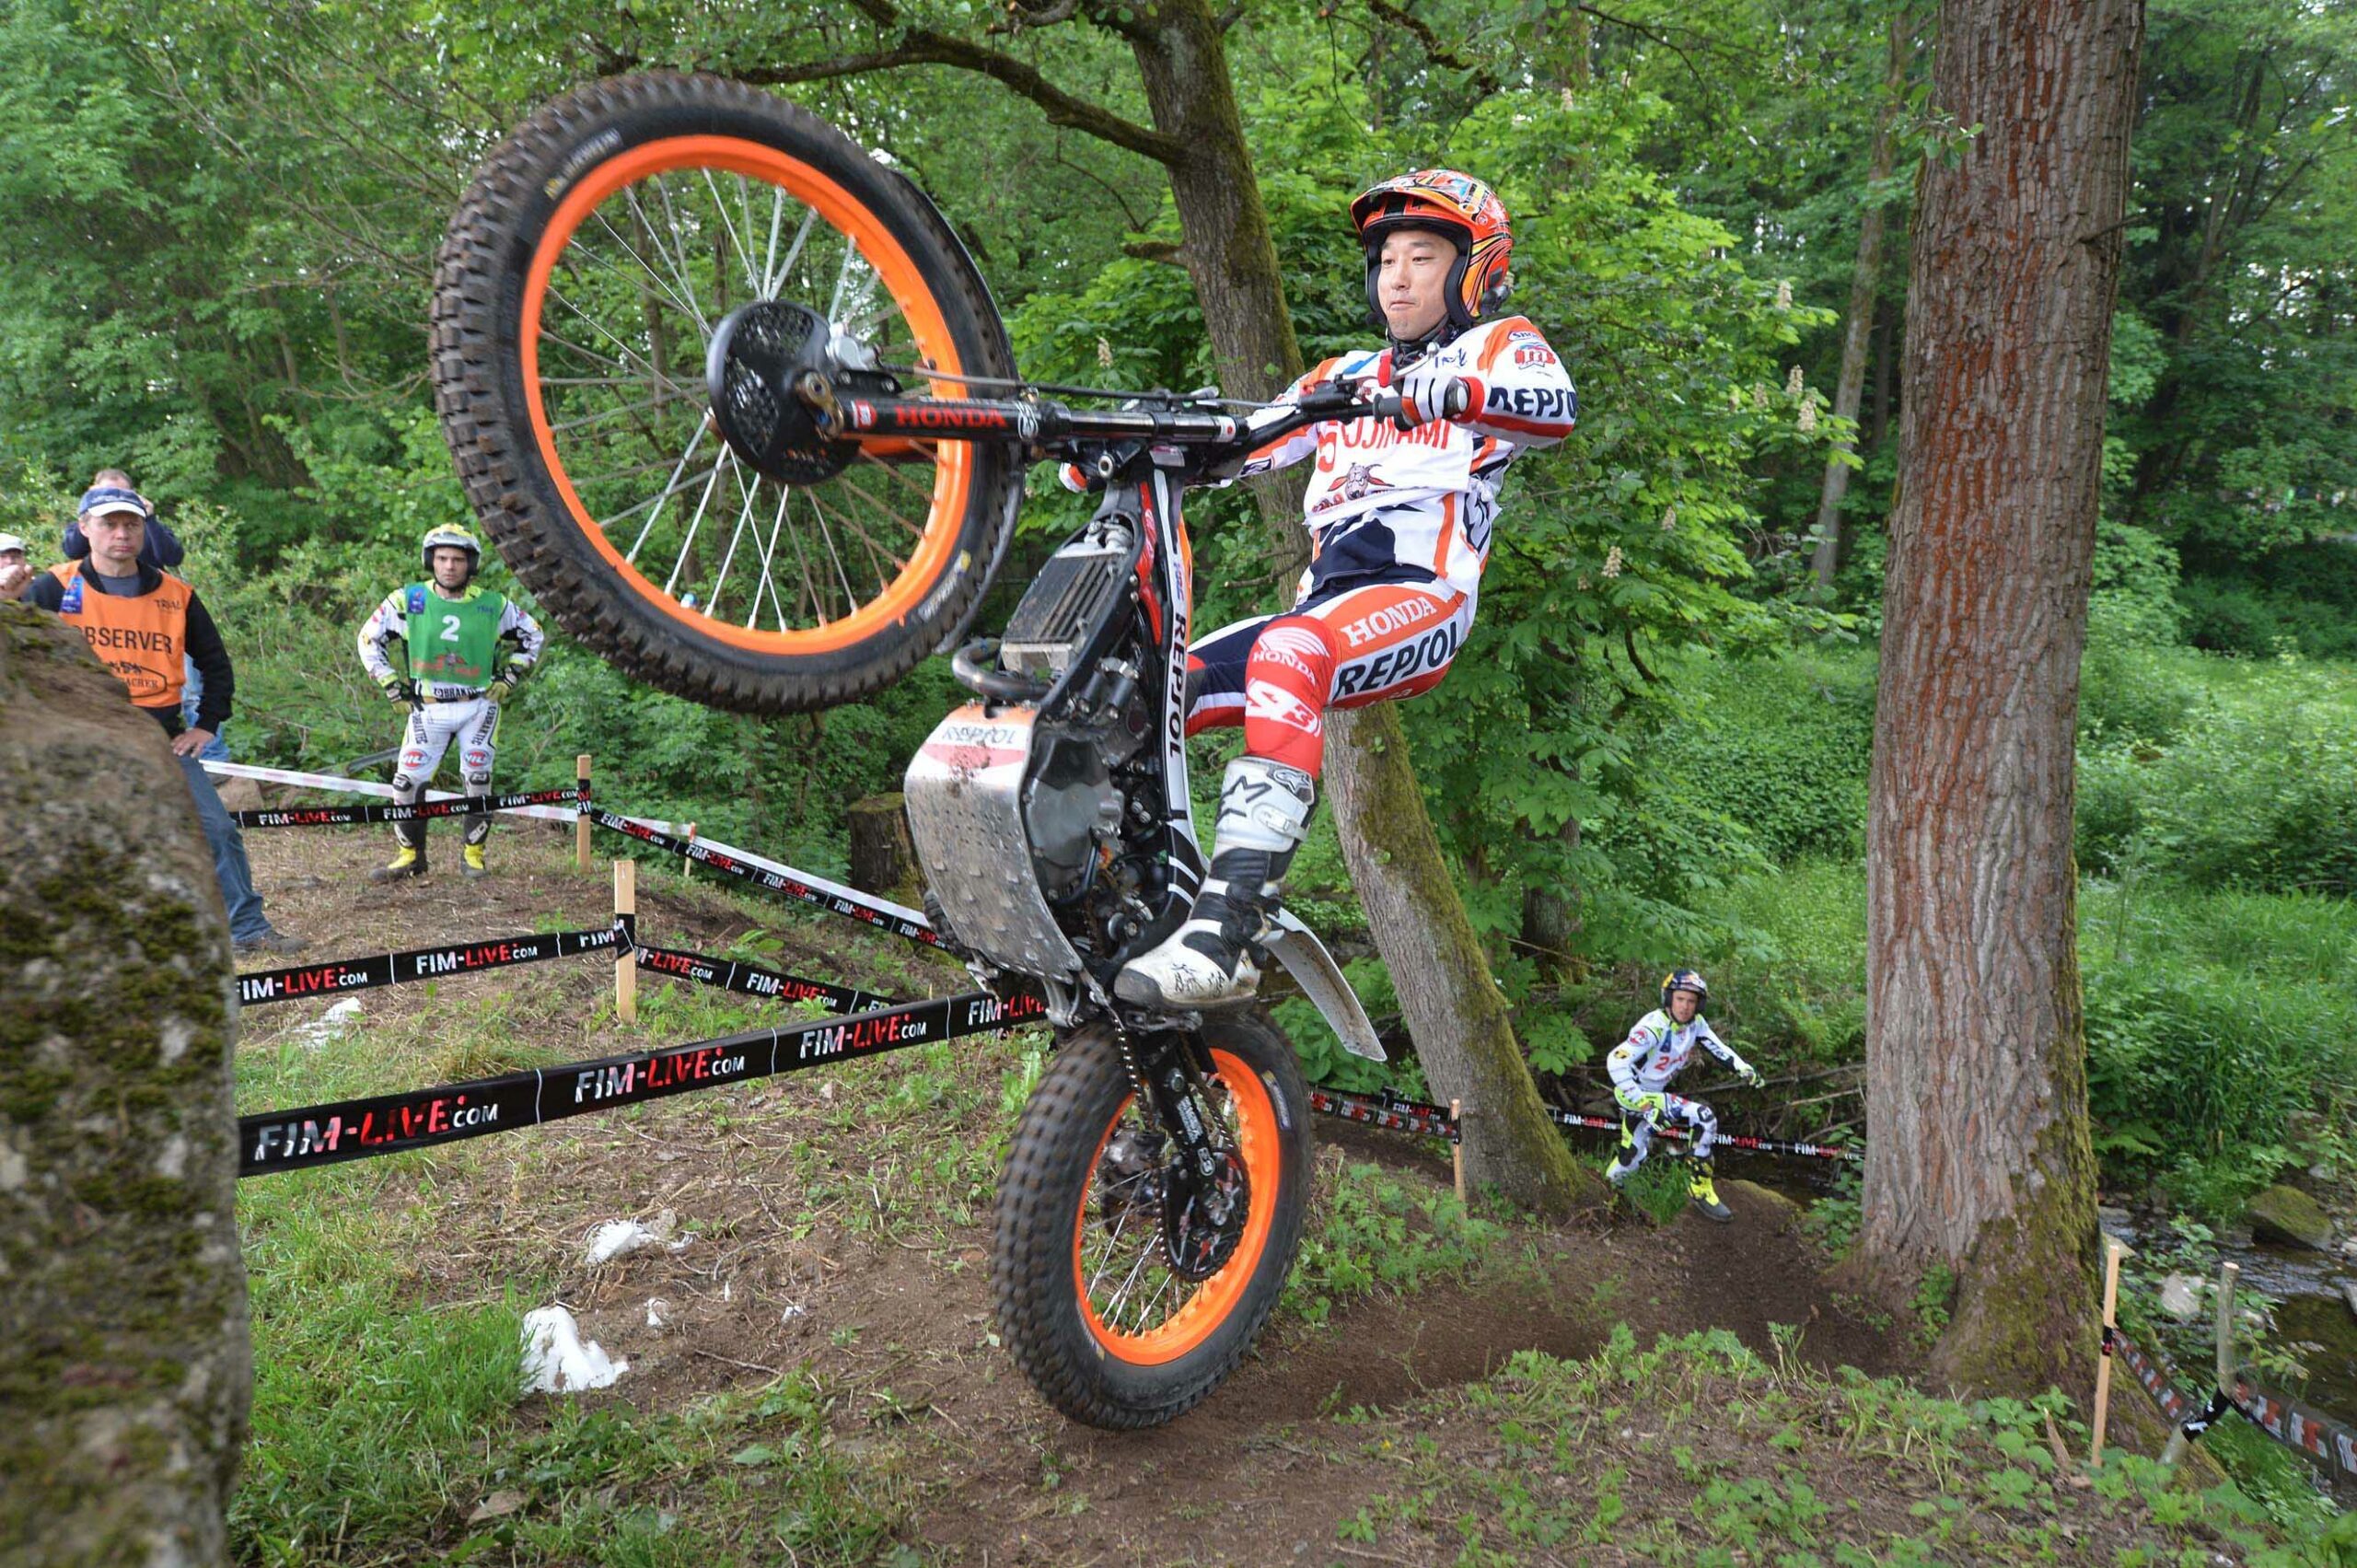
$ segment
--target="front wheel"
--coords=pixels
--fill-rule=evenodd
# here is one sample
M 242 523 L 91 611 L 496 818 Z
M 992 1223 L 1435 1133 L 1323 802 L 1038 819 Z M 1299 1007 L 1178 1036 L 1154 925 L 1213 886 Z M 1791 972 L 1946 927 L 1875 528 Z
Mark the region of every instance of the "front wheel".
M 913 398 L 964 398 L 1015 372 L 1001 319 L 962 247 L 921 192 L 840 133 L 784 99 L 712 76 L 650 74 L 591 84 L 532 115 L 482 167 L 453 220 L 438 261 L 432 323 L 436 409 L 471 502 L 507 563 L 570 633 L 627 672 L 670 692 L 739 712 L 796 712 L 865 698 L 898 679 L 963 627 L 1004 553 L 1021 483 L 1012 450 L 955 437 L 830 442 L 788 462 L 723 432 L 757 423 L 758 389 L 731 399 L 732 425 L 714 416 L 712 347 L 729 321 L 758 316 L 779 350 L 798 350 L 818 333 Z
M 1308 1201 L 1310 1157 L 1306 1092 L 1294 1051 L 1263 1015 L 1242 1013 L 1207 1020 L 1202 1036 L 1213 1068 L 1206 1107 L 1242 1170 L 1245 1212 L 1207 1278 L 1173 1269 L 1165 1238 L 1163 1181 L 1173 1150 L 1148 1107 L 1138 1101 L 1116 1034 L 1104 1025 L 1085 1029 L 1063 1043 L 1020 1119 L 998 1193 L 993 1280 L 1000 1333 L 1025 1376 L 1046 1400 L 1073 1420 L 1112 1430 L 1167 1423 L 1203 1399 L 1238 1365 L 1274 1307 L 1297 1251 Z

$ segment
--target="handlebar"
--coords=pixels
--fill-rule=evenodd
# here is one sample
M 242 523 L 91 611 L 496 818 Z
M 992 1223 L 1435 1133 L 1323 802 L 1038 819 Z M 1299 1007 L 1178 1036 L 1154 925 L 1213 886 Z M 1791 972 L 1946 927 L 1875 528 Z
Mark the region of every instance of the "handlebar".
M 1341 419 L 1383 418 L 1404 429 L 1404 400 L 1391 391 L 1366 396 L 1364 383 L 1331 381 L 1308 389 L 1293 403 L 1263 405 L 1285 411 L 1283 417 L 1256 426 L 1237 416 L 1178 401 L 1107 411 L 1083 410 L 1048 400 L 948 400 L 839 396 L 823 377 L 809 374 L 795 388 L 829 439 L 888 437 L 999 440 L 1043 450 L 1082 444 L 1135 441 L 1181 447 L 1256 448 L 1315 424 Z M 1447 383 L 1438 418 L 1459 418 L 1470 406 L 1470 388 L 1461 379 Z

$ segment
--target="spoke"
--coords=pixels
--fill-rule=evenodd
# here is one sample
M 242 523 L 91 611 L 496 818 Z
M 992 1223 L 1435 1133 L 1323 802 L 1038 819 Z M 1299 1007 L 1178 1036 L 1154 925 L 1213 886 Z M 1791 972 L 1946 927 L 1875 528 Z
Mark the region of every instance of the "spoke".
M 552 288 L 547 296 L 561 305 L 610 342 L 624 354 L 637 356 L 644 371 L 642 381 L 650 377 L 685 399 L 692 399 L 699 394 L 673 380 L 658 367 L 601 323 Z M 637 368 L 625 361 L 560 337 L 544 325 L 540 331 L 541 338 L 586 357 L 628 371 Z
M 897 318 L 901 318 L 904 306 L 896 298 L 885 310 L 872 318 L 864 316 L 857 319 L 853 335 L 865 339 Z
M 773 274 L 767 274 L 765 278 L 765 296 L 773 295 L 784 286 L 819 215 L 815 208 L 806 210 L 806 215 L 795 234 L 785 258 Z
M 745 524 L 750 514 L 749 504 L 740 517 L 737 526 L 733 531 L 716 579 L 703 607 L 703 612 L 708 619 L 716 614 L 733 562 L 745 530 Z M 758 587 L 755 603 L 758 607 Z
M 731 448 L 723 444 L 692 517 L 679 558 L 684 563 L 687 548 L 691 546 L 722 472 L 730 467 Z M 679 568 L 675 563 L 671 581 L 666 583 L 664 593 L 668 596 L 676 580 Z M 635 550 L 631 562 L 635 564 Z
M 1151 1321 L 1154 1316 L 1154 1309 L 1178 1277 L 1175 1272 L 1166 1272 L 1161 1284 L 1141 1310 L 1137 1320 L 1142 1325 Z
M 626 187 L 623 192 L 627 204 L 646 234 L 650 244 L 663 258 L 679 287 L 678 293 L 666 286 L 666 290 L 697 322 L 700 330 L 708 336 L 712 327 L 694 299 L 694 291 L 686 279 L 684 265 L 664 244 L 663 238 L 641 206 L 634 188 Z M 658 177 L 655 183 L 657 193 L 668 197 Z M 649 273 L 660 281 L 660 275 L 648 266 Z M 683 300 L 679 297 L 682 292 L 687 297 Z M 642 266 L 647 265 L 641 258 Z
M 740 535 L 752 512 L 753 492 L 746 487 L 743 470 L 739 469 L 736 472 L 737 484 L 742 497 L 742 504 L 732 539 L 730 549 L 733 553 L 735 536 Z M 666 595 L 671 592 L 672 585 L 685 567 L 693 543 L 695 530 L 691 528 L 683 544 L 670 581 L 666 584 Z M 753 488 L 759 488 L 757 477 Z
M 830 619 L 825 613 L 823 603 L 811 579 L 807 556 L 803 545 L 799 528 L 789 531 L 787 537 L 793 542 L 806 600 L 821 627 L 830 623 Z
M 828 555 L 834 566 L 837 579 L 845 595 L 845 610 L 847 614 L 859 607 L 860 600 L 850 586 L 833 540 L 832 530 L 829 528 L 827 508 L 819 501 L 817 494 L 814 490 L 809 496 L 817 512 L 821 538 L 826 546 Z
M 552 433 L 581 427 L 619 417 L 654 411 L 659 412 L 667 406 L 667 400 L 656 399 L 639 403 L 617 405 L 598 412 L 551 424 L 548 428 Z
M 668 232 L 672 241 L 672 248 L 679 260 L 682 283 L 692 300 L 697 298 L 693 284 L 693 268 L 690 263 L 686 235 L 672 200 L 667 176 L 657 174 L 653 181 L 656 192 L 660 198 L 670 226 Z M 714 284 L 725 303 L 725 278 L 716 266 Z M 708 335 L 711 329 L 707 325 L 705 329 Z
M 599 211 L 594 215 L 599 224 L 619 246 L 635 261 L 650 280 L 679 308 L 692 316 L 702 327 L 704 319 L 690 298 L 682 298 L 680 292 L 647 261 Z M 649 240 L 661 251 L 660 241 L 638 207 L 634 192 L 625 190 L 626 201 L 647 230 Z M 608 260 L 591 255 L 626 281 L 632 281 L 631 276 Z M 670 259 L 667 253 L 665 257 L 668 265 Z
M 739 236 L 726 211 L 726 204 L 712 177 L 709 168 L 700 170 L 713 200 L 715 212 L 744 268 L 749 285 L 758 289 L 760 281 L 753 272 L 750 247 Z M 740 208 L 744 200 L 744 180 L 741 174 L 737 177 Z M 749 213 L 745 232 L 749 236 L 751 227 Z
M 850 280 L 853 261 L 860 260 L 855 242 L 846 233 L 844 257 L 827 314 L 830 323 L 839 320 L 843 296 Z
M 754 629 L 758 621 L 762 587 L 767 587 L 780 633 L 785 632 L 782 600 L 776 591 L 771 569 L 778 536 L 782 530 L 792 492 L 791 487 L 782 485 L 778 511 L 768 537 L 761 544 L 761 582 L 757 587 L 752 610 L 746 622 L 747 630 Z
M 653 511 L 645 515 L 645 526 L 639 529 L 639 538 L 633 540 L 628 558 L 634 564 L 639 557 L 639 547 L 645 544 L 645 536 L 656 528 L 656 518 L 662 516 L 662 502 L 667 502 L 681 486 L 678 479 L 689 467 L 689 460 L 704 440 L 704 432 L 712 428 L 712 420 L 697 420 L 693 436 L 689 437 L 689 449 L 679 454 L 679 462 L 672 463 L 672 476 L 662 482 L 662 493 L 650 500 L 643 500 L 628 512 L 617 512 L 598 525 L 598 528 L 610 528 L 640 507 L 653 507 Z
M 887 505 L 849 479 L 846 474 L 838 474 L 834 482 L 866 503 L 877 512 L 909 528 L 919 539 L 923 539 L 923 530 L 900 517 Z M 873 549 L 878 547 L 854 519 L 850 524 Z M 905 569 L 907 562 L 895 556 L 896 564 Z
M 1154 1256 L 1153 1250 L 1149 1249 L 1141 1253 L 1120 1286 L 1117 1288 L 1108 1299 L 1104 1312 L 1116 1314 L 1143 1271 Z
M 933 495 L 933 486 L 919 482 L 911 476 L 903 472 L 898 465 L 888 463 L 863 447 L 859 455 L 866 461 L 926 499 L 929 509 Z M 911 531 L 922 537 L 923 528 L 911 527 Z
M 782 226 L 784 192 L 781 187 L 772 186 L 772 215 L 767 245 L 763 254 L 760 293 L 765 300 L 771 296 L 771 283 L 778 239 Z

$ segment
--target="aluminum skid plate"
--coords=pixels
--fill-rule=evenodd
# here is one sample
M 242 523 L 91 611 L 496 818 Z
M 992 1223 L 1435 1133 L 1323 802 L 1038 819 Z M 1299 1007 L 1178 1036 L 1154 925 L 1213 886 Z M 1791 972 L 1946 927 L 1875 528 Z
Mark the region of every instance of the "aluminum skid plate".
M 970 703 L 947 714 L 912 758 L 904 778 L 905 807 L 917 856 L 953 939 L 1002 970 L 1067 983 L 1079 979 L 1084 966 L 1040 895 L 1022 813 L 1022 790 L 1029 767 L 1036 711 L 1020 705 L 990 710 Z

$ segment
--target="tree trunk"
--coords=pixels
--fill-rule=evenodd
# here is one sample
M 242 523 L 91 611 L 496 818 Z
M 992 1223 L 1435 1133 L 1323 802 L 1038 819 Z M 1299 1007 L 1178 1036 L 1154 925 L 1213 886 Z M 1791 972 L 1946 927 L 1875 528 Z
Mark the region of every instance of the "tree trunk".
M 1895 118 L 1904 91 L 1907 68 L 1913 52 L 1913 19 L 1902 11 L 1890 17 L 1886 81 L 1870 147 L 1867 170 L 1868 196 L 1861 211 L 1859 238 L 1833 408 L 1836 418 L 1855 422 L 1860 409 L 1882 263 L 1887 205 L 1873 189 L 1890 178 L 1896 149 Z M 1841 505 L 1848 486 L 1855 440 L 1838 442 L 1826 468 L 1816 527 L 1817 542 L 1812 566 L 1819 594 L 1830 596 L 1840 553 Z
M 0 859 L 0 1558 L 56 1567 L 226 1563 L 225 1505 L 245 1434 L 250 1379 L 245 1281 L 235 1226 L 236 1127 L 229 1071 L 234 1032 L 225 913 L 185 782 L 153 719 L 128 705 L 122 684 L 90 660 L 75 631 L 44 613 L 0 604 L 0 819 L 24 827 Z
M 2096 1237 L 2083 1014 L 2074 929 L 2073 740 L 2098 495 L 2110 320 L 2119 264 L 2142 0 L 1944 0 L 1934 79 L 1936 108 L 1979 132 L 1954 160 L 1928 159 L 1919 185 L 1902 383 L 1903 485 L 1891 522 L 1868 833 L 1868 1153 L 1860 1265 L 1887 1283 L 1952 1270 L 1959 1289 L 1932 1370 L 1966 1387 L 2022 1390 L 2085 1380 Z
M 1550 1212 L 1602 1192 L 1600 1179 L 1575 1165 L 1543 1111 L 1500 993 L 1441 854 L 1396 713 L 1381 706 L 1329 716 L 1325 777 L 1352 877 L 1364 901 L 1376 947 L 1392 971 L 1411 1033 L 1437 1094 L 1465 1098 L 1473 1109 L 1464 1146 L 1468 1176 Z M 1131 39 L 1155 127 L 1180 139 L 1190 152 L 1169 168 L 1189 267 L 1227 391 L 1256 400 L 1271 395 L 1300 373 L 1301 362 L 1272 239 L 1234 94 L 1221 31 L 1206 0 L 1164 0 Z M 1306 540 L 1295 486 L 1260 490 L 1262 515 L 1278 536 L 1278 563 L 1289 576 L 1306 563 Z

